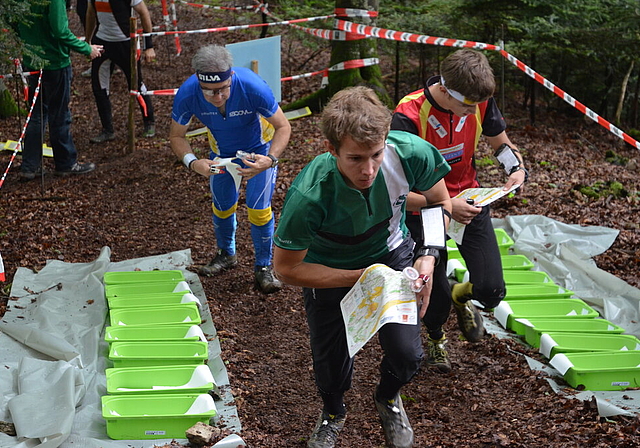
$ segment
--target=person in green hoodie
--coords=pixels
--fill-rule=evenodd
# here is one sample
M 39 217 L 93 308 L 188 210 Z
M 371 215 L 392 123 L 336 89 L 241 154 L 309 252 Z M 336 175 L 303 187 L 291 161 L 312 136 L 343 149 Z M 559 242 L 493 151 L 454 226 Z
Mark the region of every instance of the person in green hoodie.
M 83 163 L 78 162 L 78 154 L 71 135 L 70 90 L 72 75 L 70 52 L 74 51 L 88 56 L 91 60 L 101 55 L 102 47 L 79 40 L 69 29 L 65 0 L 51 0 L 47 2 L 34 2 L 31 6 L 31 16 L 18 26 L 18 32 L 24 44 L 37 54 L 41 60 L 36 60 L 27 54 L 23 56 L 23 69 L 28 72 L 43 69 L 39 94 L 26 130 L 22 152 L 21 178 L 28 181 L 43 173 L 42 160 L 42 150 L 44 127 L 48 121 L 50 142 L 52 147 L 55 167 L 55 174 L 63 176 L 70 174 L 82 174 L 95 170 L 95 165 L 89 162 Z M 40 74 L 36 73 L 27 77 L 29 89 L 29 104 L 31 104 L 37 88 Z

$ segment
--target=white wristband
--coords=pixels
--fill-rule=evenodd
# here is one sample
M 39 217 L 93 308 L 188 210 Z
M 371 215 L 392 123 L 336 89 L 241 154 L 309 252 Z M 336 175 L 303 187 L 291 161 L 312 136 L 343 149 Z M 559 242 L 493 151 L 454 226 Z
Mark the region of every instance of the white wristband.
M 188 153 L 184 155 L 182 161 L 185 166 L 189 169 L 190 167 L 190 163 L 199 159 L 192 153 Z

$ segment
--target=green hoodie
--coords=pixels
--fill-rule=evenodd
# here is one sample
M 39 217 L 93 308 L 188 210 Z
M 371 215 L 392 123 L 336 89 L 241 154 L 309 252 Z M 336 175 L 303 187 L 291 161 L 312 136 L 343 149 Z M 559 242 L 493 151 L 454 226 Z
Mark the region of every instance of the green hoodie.
M 69 66 L 71 62 L 69 55 L 72 50 L 88 56 L 91 52 L 91 47 L 89 43 L 79 40 L 69 29 L 65 0 L 51 0 L 44 5 L 33 4 L 31 10 L 34 15 L 28 18 L 32 23 L 19 25 L 19 33 L 24 43 L 31 45 L 44 61 L 44 70 L 58 70 Z M 29 57 L 24 55 L 23 67 L 30 69 L 39 69 Z

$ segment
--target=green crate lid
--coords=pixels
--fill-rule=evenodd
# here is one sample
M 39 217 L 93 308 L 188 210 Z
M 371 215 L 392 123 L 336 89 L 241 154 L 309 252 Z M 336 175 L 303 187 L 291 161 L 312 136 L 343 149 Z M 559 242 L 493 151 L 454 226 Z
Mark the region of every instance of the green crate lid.
M 106 298 L 110 309 L 127 308 L 134 308 L 150 306 L 159 306 L 176 305 L 190 303 L 195 303 L 200 309 L 202 305 L 199 298 L 192 293 L 188 292 L 182 292 L 178 293 L 165 293 L 151 294 L 129 295 Z
M 537 284 L 524 284 L 508 285 L 506 291 L 505 300 L 519 300 L 526 299 L 530 300 L 539 299 L 551 299 L 568 298 L 574 295 L 573 291 L 554 284 L 547 284 L 539 283 Z M 526 273 L 530 271 L 522 271 Z
M 610 333 L 617 334 L 621 334 L 625 332 L 623 328 L 614 324 L 607 320 L 602 318 L 586 319 L 574 319 L 561 317 L 559 318 L 538 318 L 518 319 L 525 327 L 525 339 L 527 343 L 536 348 L 539 347 L 541 334 L 551 332 L 555 333 L 562 332 L 578 332 L 584 334 L 605 334 Z
M 620 350 L 625 351 L 636 350 L 640 350 L 640 341 L 634 335 L 612 334 L 592 334 L 562 332 L 558 333 L 544 333 L 541 335 L 539 352 L 549 359 L 558 353 L 581 352 L 616 351 Z
M 111 326 L 146 325 L 181 324 L 186 325 L 201 324 L 201 318 L 197 306 L 192 303 L 185 304 L 157 307 L 122 308 L 110 310 L 109 315 Z
M 183 272 L 179 270 L 153 270 L 149 271 L 120 271 L 106 272 L 104 275 L 104 283 L 109 285 L 118 284 L 143 283 L 164 282 L 176 282 L 184 281 L 185 279 Z
M 564 317 L 568 319 L 592 319 L 598 317 L 598 313 L 581 299 L 565 298 L 554 300 L 541 299 L 533 300 L 503 300 L 494 310 L 494 316 L 503 327 L 511 330 L 520 335 L 524 335 L 526 326 L 521 319 L 540 318 L 555 318 Z
M 207 393 L 215 388 L 215 381 L 209 366 L 202 364 L 196 365 L 154 366 L 148 367 L 110 368 L 105 370 L 107 389 L 107 393 L 113 395 L 128 394 L 163 393 Z
M 130 296 L 136 296 L 150 294 L 159 294 L 193 292 L 185 280 L 177 282 L 175 281 L 162 281 L 150 283 L 137 283 L 105 285 L 105 295 L 108 299 L 113 297 Z
M 128 341 L 126 342 L 140 341 L 190 340 L 208 342 L 201 328 L 197 325 L 159 325 L 155 326 L 143 325 L 115 326 L 106 326 L 104 340 L 110 343 L 118 341 Z

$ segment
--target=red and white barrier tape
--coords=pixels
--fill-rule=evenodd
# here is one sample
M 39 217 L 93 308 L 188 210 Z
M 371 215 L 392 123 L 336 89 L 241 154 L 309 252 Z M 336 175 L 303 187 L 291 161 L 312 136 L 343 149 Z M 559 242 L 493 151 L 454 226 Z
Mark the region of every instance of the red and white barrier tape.
M 349 33 L 344 31 L 338 30 L 334 30 L 311 28 L 303 27 L 299 25 L 293 25 L 292 23 L 291 27 L 293 28 L 322 39 L 340 41 L 348 41 L 365 39 L 368 37 L 354 33 Z
M 378 17 L 378 11 L 373 11 L 360 9 L 348 8 L 335 8 L 334 11 L 335 15 L 339 17 L 372 17 L 370 18 Z
M 20 137 L 13 152 L 6 169 L 3 175 L 0 179 L 0 188 L 2 188 L 3 184 L 19 150 L 20 150 L 26 131 L 27 127 L 32 115 L 38 96 L 39 96 L 43 71 L 38 71 L 39 75 L 38 80 L 31 105 L 24 124 Z
M 366 58 L 364 59 L 351 60 L 338 63 L 329 68 L 313 72 L 281 78 L 281 82 L 305 78 L 320 74 L 324 76 L 328 76 L 329 71 L 338 71 L 365 67 L 375 65 L 379 63 L 379 58 Z M 179 89 L 165 89 L 163 90 L 150 90 L 145 92 L 141 92 L 132 90 L 130 92 L 131 95 L 136 95 L 139 99 L 143 95 L 175 95 Z
M 183 0 L 179 0 L 180 3 L 185 4 L 189 6 L 206 9 L 227 10 L 254 10 L 252 9 L 260 10 L 264 4 L 260 4 L 244 6 L 224 7 L 226 6 L 216 6 L 203 4 L 199 4 L 190 2 Z
M 500 50 L 501 55 L 529 76 L 561 98 L 576 109 L 611 132 L 612 133 L 634 147 L 640 150 L 640 142 L 639 142 L 618 128 L 608 121 L 601 117 L 596 113 L 536 72 L 528 66 L 504 50 Z
M 242 25 L 194 30 L 174 31 L 166 31 L 146 33 L 142 34 L 144 36 L 160 36 L 165 35 L 188 34 L 194 34 L 227 31 L 232 31 L 252 28 L 268 26 L 288 25 L 294 23 L 307 22 L 331 18 L 334 16 L 319 16 L 310 18 L 296 19 L 271 23 L 265 23 Z
M 175 7 L 175 1 L 171 0 L 171 19 L 169 13 L 169 9 L 167 6 L 167 0 L 161 0 L 162 8 L 162 12 L 164 24 L 166 30 L 178 31 L 177 22 L 177 17 Z M 179 36 L 175 34 L 174 38 L 174 42 L 176 47 L 176 55 L 179 56 L 182 52 L 180 40 Z
M 334 27 L 340 30 L 383 39 L 443 46 L 460 47 L 488 50 L 500 50 L 499 46 L 478 42 L 416 34 L 391 30 L 346 21 L 336 18 Z

